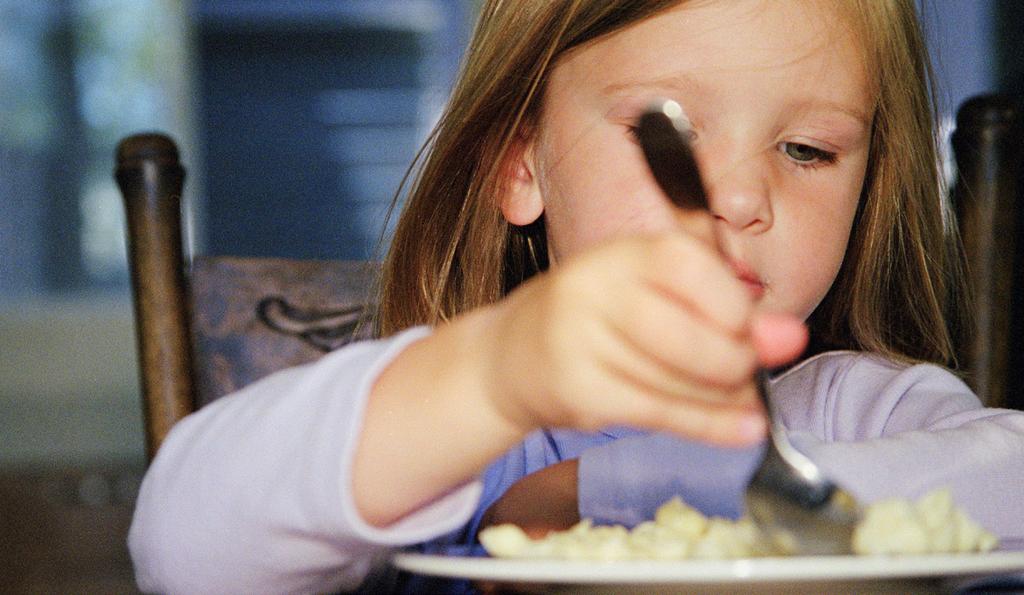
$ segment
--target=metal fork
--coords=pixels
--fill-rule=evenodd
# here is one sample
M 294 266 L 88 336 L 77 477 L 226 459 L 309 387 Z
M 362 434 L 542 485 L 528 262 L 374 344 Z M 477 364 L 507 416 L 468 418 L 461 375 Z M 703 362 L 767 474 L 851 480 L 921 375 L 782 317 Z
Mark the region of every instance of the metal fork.
M 746 490 L 745 498 L 749 515 L 780 548 L 803 554 L 845 554 L 850 552 L 853 528 L 860 514 L 856 501 L 829 480 L 812 461 L 793 447 L 768 398 L 767 371 L 759 369 L 755 379 L 757 391 L 769 417 L 769 436 L 764 457 Z M 639 119 L 638 136 L 643 152 L 656 181 L 675 206 L 688 211 L 708 211 L 708 202 L 698 167 L 689 146 L 690 125 L 677 101 L 659 99 Z

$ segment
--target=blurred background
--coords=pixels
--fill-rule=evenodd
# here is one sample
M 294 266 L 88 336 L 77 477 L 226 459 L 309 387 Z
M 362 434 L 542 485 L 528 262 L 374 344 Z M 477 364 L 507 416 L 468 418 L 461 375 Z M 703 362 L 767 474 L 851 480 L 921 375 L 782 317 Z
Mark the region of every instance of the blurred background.
M 0 0 L 0 586 L 5 593 L 133 592 L 124 537 L 145 459 L 121 203 L 112 178 L 114 146 L 122 135 L 160 129 L 178 140 L 188 172 L 186 198 L 189 242 L 197 253 L 362 259 L 378 257 L 384 214 L 406 168 L 442 108 L 471 29 L 477 0 Z M 1024 58 L 1019 41 L 1024 30 L 1024 5 L 1010 0 L 920 0 L 938 74 L 940 105 L 949 132 L 955 107 L 966 98 L 985 91 L 1021 91 Z

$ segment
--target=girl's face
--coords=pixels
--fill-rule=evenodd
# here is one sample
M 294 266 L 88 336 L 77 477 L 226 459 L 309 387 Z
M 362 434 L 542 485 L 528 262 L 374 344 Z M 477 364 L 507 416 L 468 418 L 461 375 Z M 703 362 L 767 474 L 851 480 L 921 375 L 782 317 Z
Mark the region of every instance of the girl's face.
M 545 212 L 551 264 L 618 235 L 669 230 L 679 225 L 672 208 L 655 184 L 636 141 L 633 125 L 652 98 L 665 97 L 680 102 L 694 129 L 693 145 L 707 188 L 719 238 L 739 278 L 746 281 L 761 310 L 782 311 L 806 318 L 826 294 L 842 263 L 864 179 L 873 111 L 872 92 L 855 38 L 830 3 L 813 1 L 736 0 L 687 3 L 564 56 L 552 72 L 539 126 L 517 169 L 517 183 L 501 203 L 510 222 L 521 225 Z

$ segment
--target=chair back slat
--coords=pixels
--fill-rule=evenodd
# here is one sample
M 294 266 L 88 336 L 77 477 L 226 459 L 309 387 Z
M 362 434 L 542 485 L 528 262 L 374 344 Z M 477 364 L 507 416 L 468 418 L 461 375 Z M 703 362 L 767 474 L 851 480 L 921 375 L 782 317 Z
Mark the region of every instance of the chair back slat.
M 196 257 L 191 265 L 190 278 L 194 314 L 192 324 L 197 361 L 202 362 L 196 371 L 197 406 L 201 407 L 218 398 L 278 370 L 311 361 L 355 339 L 370 335 L 370 293 L 379 268 L 372 263 L 360 261 L 320 261 L 265 258 Z

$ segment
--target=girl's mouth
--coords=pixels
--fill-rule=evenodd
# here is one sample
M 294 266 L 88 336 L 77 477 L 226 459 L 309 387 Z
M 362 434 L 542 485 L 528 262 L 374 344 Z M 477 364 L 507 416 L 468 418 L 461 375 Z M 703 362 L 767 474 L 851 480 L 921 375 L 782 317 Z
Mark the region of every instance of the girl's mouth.
M 766 290 L 766 285 L 753 268 L 741 261 L 733 259 L 730 263 L 738 279 L 744 283 L 754 300 L 760 299 L 764 294 Z

